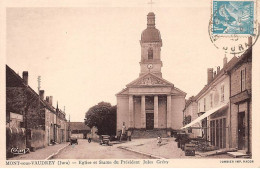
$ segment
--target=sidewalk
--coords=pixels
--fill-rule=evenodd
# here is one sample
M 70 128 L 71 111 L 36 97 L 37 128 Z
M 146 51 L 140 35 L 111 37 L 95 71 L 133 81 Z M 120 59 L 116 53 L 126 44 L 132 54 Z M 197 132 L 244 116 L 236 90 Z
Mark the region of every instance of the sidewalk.
M 181 150 L 181 149 L 177 147 L 177 142 L 175 142 L 175 138 L 163 138 L 162 141 L 161 146 L 157 146 L 157 140 L 155 139 L 149 138 L 151 139 L 133 139 L 131 142 L 127 141 L 126 143 L 122 144 L 117 144 L 116 146 L 121 149 L 141 154 L 148 156 L 152 158 L 168 159 L 193 158 L 231 158 L 228 154 L 227 156 L 227 151 L 234 151 L 234 149 L 225 149 L 206 152 L 200 152 L 196 151 L 194 156 L 185 156 L 185 152 Z
M 185 153 L 181 149 L 177 147 L 177 143 L 174 138 L 163 138 L 160 146 L 157 145 L 157 140 L 154 138 L 150 138 L 148 139 L 133 139 L 131 140 L 133 141 L 122 144 L 118 144 L 117 147 L 121 149 L 130 151 L 138 153 L 155 158 L 163 158 L 167 159 L 178 158 L 191 158 L 200 157 L 198 156 L 185 156 Z
M 234 148 L 224 148 L 226 149 L 221 149 L 212 151 L 202 152 L 197 152 L 199 156 L 200 155 L 202 157 L 207 157 L 216 156 L 216 157 L 221 155 L 224 156 L 225 154 L 226 158 L 232 158 L 226 153 L 230 152 L 234 152 L 238 150 Z
M 36 150 L 35 152 L 31 152 L 27 154 L 20 155 L 7 159 L 10 160 L 45 160 L 47 159 L 52 155 L 58 152 L 63 149 L 69 145 L 69 142 L 63 142 L 65 143 L 57 144 L 52 146 L 48 146 L 44 148 Z

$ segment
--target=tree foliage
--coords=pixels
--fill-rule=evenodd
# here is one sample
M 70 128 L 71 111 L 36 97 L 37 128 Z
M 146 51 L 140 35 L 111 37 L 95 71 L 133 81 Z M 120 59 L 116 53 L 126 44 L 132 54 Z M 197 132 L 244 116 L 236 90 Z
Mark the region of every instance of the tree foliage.
M 111 106 L 111 104 L 106 102 L 101 102 L 96 105 L 92 107 L 86 112 L 85 117 L 85 124 L 91 128 L 95 126 L 98 130 L 97 134 L 100 135 L 115 135 L 116 131 L 116 106 Z

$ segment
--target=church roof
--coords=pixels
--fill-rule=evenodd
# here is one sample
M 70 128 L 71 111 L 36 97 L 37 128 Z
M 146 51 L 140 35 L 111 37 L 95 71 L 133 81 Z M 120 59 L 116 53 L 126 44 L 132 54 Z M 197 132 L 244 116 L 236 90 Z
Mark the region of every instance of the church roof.
M 151 13 L 148 13 L 147 18 L 147 28 L 142 32 L 141 37 L 141 42 L 146 43 L 158 42 L 162 42 L 160 32 L 159 30 L 155 28 L 155 14 L 153 12 L 149 12 Z
M 159 42 L 163 41 L 161 39 L 160 31 L 158 29 L 154 28 L 146 28 L 142 33 L 141 38 L 141 42 L 147 43 L 150 42 Z
M 154 87 L 171 87 L 172 89 L 172 93 L 174 94 L 178 94 L 185 95 L 186 97 L 186 93 L 179 89 L 173 86 L 175 85 L 170 82 L 151 73 L 148 73 L 138 78 L 126 85 L 127 88 L 124 89 L 115 95 L 127 95 L 129 91 L 129 88 L 133 88 Z
M 128 87 L 142 87 L 146 86 L 150 87 L 153 86 L 172 86 L 170 87 L 174 86 L 173 84 L 166 80 L 155 75 L 151 73 L 148 73 L 138 78 L 125 86 Z

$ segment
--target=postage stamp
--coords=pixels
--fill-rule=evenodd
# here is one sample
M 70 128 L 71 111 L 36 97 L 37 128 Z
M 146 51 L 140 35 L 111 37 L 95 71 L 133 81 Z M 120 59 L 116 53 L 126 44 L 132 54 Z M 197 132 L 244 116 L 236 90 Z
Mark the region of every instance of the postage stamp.
M 257 20 L 257 1 L 226 1 L 216 0 L 218 1 L 213 0 L 212 4 L 211 17 L 209 27 L 209 32 L 212 43 L 219 49 L 223 49 L 226 53 L 230 53 L 238 56 L 249 48 L 253 46 L 257 39 L 259 35 L 259 24 Z
M 214 1 L 213 4 L 213 34 L 253 34 L 254 30 L 254 2 L 252 1 Z

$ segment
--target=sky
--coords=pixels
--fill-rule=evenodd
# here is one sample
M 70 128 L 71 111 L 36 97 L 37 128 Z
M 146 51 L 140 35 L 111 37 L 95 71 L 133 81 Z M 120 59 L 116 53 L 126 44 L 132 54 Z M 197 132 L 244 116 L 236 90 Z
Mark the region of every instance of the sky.
M 116 94 L 123 89 L 125 85 L 138 78 L 140 70 L 141 51 L 140 42 L 142 31 L 146 28 L 148 12 L 153 11 L 156 16 L 156 28 L 160 30 L 163 45 L 161 51 L 161 59 L 163 63 L 162 72 L 163 78 L 171 82 L 178 88 L 187 93 L 186 98 L 197 94 L 207 83 L 207 68 L 222 68 L 224 52 L 218 49 L 211 43 L 208 31 L 211 3 L 206 0 L 197 1 L 185 0 L 166 1 L 155 0 L 152 8 L 147 4 L 148 0 L 141 1 L 121 1 L 117 5 L 116 1 L 87 1 L 80 7 L 46 7 L 8 8 L 6 12 L 6 63 L 17 73 L 21 76 L 23 71 L 29 71 L 29 85 L 37 92 L 37 77 L 41 75 L 41 89 L 45 91 L 45 96 L 53 96 L 53 107 L 59 102 L 59 107 L 66 110 L 67 116 L 72 121 L 83 121 L 86 113 L 90 107 L 104 101 L 116 105 Z M 227 57 L 231 59 L 232 55 Z

